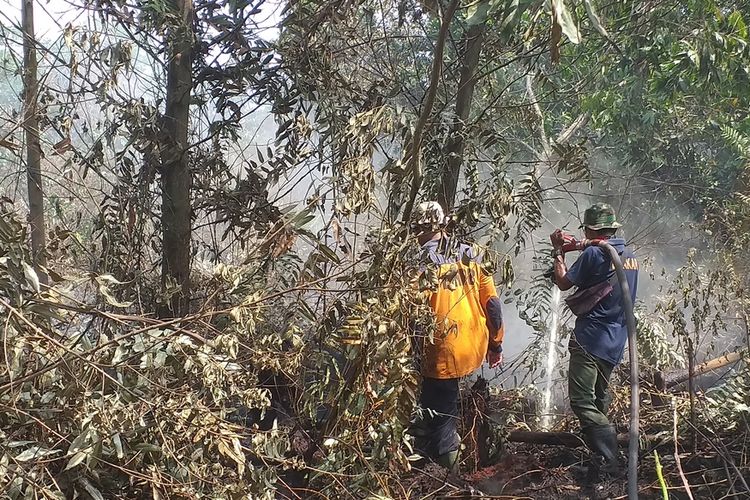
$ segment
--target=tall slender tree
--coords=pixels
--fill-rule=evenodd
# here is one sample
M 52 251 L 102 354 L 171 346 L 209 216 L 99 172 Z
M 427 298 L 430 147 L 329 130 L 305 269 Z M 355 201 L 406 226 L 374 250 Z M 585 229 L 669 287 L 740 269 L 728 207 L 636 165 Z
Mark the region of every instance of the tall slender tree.
M 23 77 L 23 98 L 24 102 L 23 127 L 25 136 L 27 183 L 29 205 L 33 264 L 41 282 L 47 284 L 47 278 L 44 269 L 46 265 L 46 258 L 45 253 L 46 241 L 43 186 L 41 170 L 41 150 L 39 134 L 39 120 L 37 104 L 38 89 L 36 42 L 34 26 L 34 9 L 33 0 L 23 0 L 22 7 L 23 51 L 24 56 Z
M 189 112 L 192 84 L 192 68 L 194 35 L 193 18 L 194 9 L 192 0 L 174 0 L 172 4 L 176 19 L 167 39 L 170 45 L 167 75 L 166 104 L 164 120 L 164 142 L 162 146 L 162 215 L 163 242 L 162 283 L 164 287 L 174 284 L 180 287 L 180 291 L 171 296 L 169 313 L 175 315 L 185 314 L 188 310 L 190 293 L 191 204 L 190 200 L 191 178 L 187 153 L 188 146 Z

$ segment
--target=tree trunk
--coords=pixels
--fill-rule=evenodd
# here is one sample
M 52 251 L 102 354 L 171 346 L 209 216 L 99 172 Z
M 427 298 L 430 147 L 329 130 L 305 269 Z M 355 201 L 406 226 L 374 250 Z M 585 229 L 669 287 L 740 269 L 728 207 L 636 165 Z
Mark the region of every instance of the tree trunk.
M 408 224 L 418 192 L 422 184 L 423 174 L 421 159 L 422 136 L 434 104 L 443 67 L 443 56 L 446 40 L 449 34 L 450 25 L 458 5 L 459 0 L 451 0 L 444 13 L 434 51 L 430 79 L 430 84 L 424 99 L 424 103 L 415 127 L 411 143 L 404 156 L 406 165 L 405 171 L 412 174 L 411 184 L 408 197 L 403 211 L 402 220 Z
M 38 91 L 36 46 L 33 12 L 33 0 L 23 0 L 22 11 L 23 44 L 24 64 L 23 70 L 24 126 L 26 153 L 27 183 L 29 204 L 32 252 L 33 264 L 41 283 L 47 284 L 47 277 L 43 268 L 46 267 L 46 233 L 45 228 L 43 186 L 41 170 L 41 153 L 39 133 L 39 120 L 37 106 Z
M 438 202 L 448 211 L 453 207 L 462 165 L 464 159 L 465 137 L 464 128 L 469 117 L 476 81 L 476 73 L 484 40 L 485 30 L 485 24 L 472 25 L 462 39 L 463 53 L 463 59 L 461 69 L 455 109 L 455 122 L 453 126 L 446 146 L 447 166 L 442 178 L 440 190 L 438 194 Z
M 168 39 L 170 45 L 167 78 L 164 143 L 162 147 L 162 222 L 163 238 L 162 287 L 178 286 L 180 292 L 173 294 L 169 302 L 169 310 L 161 314 L 179 316 L 188 313 L 190 289 L 191 206 L 190 201 L 191 176 L 187 157 L 189 114 L 189 107 L 192 84 L 193 10 L 192 0 L 174 0 L 173 7 L 179 19 L 179 23 L 171 29 Z

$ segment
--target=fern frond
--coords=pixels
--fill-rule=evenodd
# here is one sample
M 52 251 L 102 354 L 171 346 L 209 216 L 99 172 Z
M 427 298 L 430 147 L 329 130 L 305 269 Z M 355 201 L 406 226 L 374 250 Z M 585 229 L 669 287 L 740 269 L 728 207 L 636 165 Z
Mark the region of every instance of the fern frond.
M 720 126 L 723 137 L 730 147 L 732 147 L 742 158 L 750 161 L 750 137 L 741 133 L 735 129 L 725 125 Z

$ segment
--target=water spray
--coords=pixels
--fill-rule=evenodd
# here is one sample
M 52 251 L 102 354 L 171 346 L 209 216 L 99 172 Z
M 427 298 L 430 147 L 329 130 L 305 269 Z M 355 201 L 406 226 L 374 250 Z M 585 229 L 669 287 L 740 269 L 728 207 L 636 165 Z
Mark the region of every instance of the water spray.
M 543 404 L 543 411 L 541 423 L 541 429 L 544 431 L 549 431 L 552 420 L 551 410 L 552 404 L 552 390 L 554 369 L 556 365 L 558 336 L 561 296 L 561 292 L 559 288 L 553 285 L 551 293 L 550 310 L 550 317 L 548 322 L 549 340 L 546 367 L 546 380 Z
M 636 339 L 636 324 L 633 309 L 633 302 L 627 279 L 620 257 L 615 248 L 604 239 L 587 240 L 589 239 L 576 240 L 573 236 L 562 233 L 565 240 L 562 252 L 580 251 L 589 246 L 598 246 L 607 252 L 614 266 L 622 294 L 622 303 L 625 313 L 628 338 L 628 345 L 630 368 L 631 405 L 629 435 L 628 458 L 628 499 L 633 500 L 638 500 L 638 480 L 637 476 L 639 444 L 639 374 Z

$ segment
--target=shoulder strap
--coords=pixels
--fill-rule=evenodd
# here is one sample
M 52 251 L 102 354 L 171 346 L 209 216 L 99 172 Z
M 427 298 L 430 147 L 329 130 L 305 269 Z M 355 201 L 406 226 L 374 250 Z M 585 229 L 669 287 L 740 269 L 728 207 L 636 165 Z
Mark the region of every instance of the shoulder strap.
M 616 269 L 611 276 L 599 282 L 592 284 L 589 288 L 600 285 L 601 283 L 608 282 L 614 287 L 612 288 L 618 288 L 619 286 Z M 612 264 L 610 254 L 601 247 L 596 247 L 602 252 L 605 257 L 607 263 Z M 622 257 L 623 252 L 618 252 L 618 256 Z

